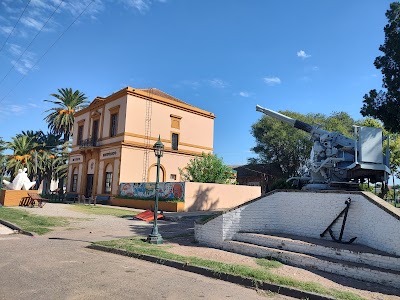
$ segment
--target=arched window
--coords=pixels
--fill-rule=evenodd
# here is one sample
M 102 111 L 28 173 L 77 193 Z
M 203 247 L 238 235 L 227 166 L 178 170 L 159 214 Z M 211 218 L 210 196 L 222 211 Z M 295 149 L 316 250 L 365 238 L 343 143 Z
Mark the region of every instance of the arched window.
M 113 171 L 112 166 L 111 164 L 108 164 L 106 168 L 105 174 L 105 178 L 104 193 L 107 194 L 111 194 L 112 188 Z
M 155 164 L 154 164 L 149 167 L 148 176 L 148 182 L 155 182 L 156 180 L 157 165 Z M 165 182 L 166 180 L 166 171 L 164 166 L 162 165 L 160 165 L 159 182 Z
M 72 177 L 71 186 L 71 192 L 77 192 L 77 188 L 78 174 L 78 169 L 76 168 L 74 168 Z

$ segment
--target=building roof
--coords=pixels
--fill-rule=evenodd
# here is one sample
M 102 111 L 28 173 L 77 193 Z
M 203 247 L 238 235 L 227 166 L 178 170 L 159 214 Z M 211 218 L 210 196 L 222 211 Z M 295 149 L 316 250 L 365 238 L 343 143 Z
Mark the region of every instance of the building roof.
M 194 107 L 194 106 L 183 101 L 168 94 L 156 88 L 148 88 L 144 89 L 137 89 L 135 90 L 140 90 L 149 94 L 149 97 L 151 97 L 151 95 L 155 95 L 168 99 L 189 105 Z
M 75 113 L 75 116 L 79 116 L 86 112 L 101 106 L 109 102 L 124 96 L 125 95 L 139 96 L 140 97 L 169 106 L 201 115 L 208 118 L 214 119 L 215 115 L 212 113 L 189 104 L 162 91 L 156 88 L 147 88 L 141 89 L 129 87 L 126 87 L 106 97 L 96 97 L 89 105 L 89 106 Z

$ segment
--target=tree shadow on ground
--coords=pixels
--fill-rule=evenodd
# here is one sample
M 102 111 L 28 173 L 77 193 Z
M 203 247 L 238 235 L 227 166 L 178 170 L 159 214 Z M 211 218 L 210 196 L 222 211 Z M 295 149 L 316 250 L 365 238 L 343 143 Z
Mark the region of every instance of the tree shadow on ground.
M 158 220 L 157 224 L 159 233 L 165 238 L 169 238 L 174 237 L 178 235 L 185 235 L 189 234 L 194 235 L 194 219 L 188 219 L 190 220 L 170 221 L 162 220 Z M 151 233 L 153 226 L 153 222 L 148 222 L 135 220 L 133 224 L 129 225 L 130 229 L 134 234 L 134 235 L 147 236 Z

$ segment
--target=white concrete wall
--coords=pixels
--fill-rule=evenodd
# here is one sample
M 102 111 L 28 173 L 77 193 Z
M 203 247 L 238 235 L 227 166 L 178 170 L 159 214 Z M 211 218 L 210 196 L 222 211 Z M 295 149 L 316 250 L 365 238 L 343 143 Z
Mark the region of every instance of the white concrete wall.
M 197 224 L 195 230 L 196 239 L 200 242 L 217 246 L 221 246 L 223 241 L 231 239 L 236 232 L 242 231 L 246 232 L 283 233 L 317 238 L 345 207 L 345 201 L 350 197 L 352 201 L 348 215 L 343 237 L 344 242 L 353 237 L 357 237 L 356 243 L 361 244 L 400 256 L 400 211 L 371 193 L 359 192 L 294 192 L 276 192 L 227 212 L 203 225 Z M 340 218 L 332 229 L 336 237 L 339 237 L 340 230 L 343 218 Z M 331 239 L 328 232 L 324 238 Z

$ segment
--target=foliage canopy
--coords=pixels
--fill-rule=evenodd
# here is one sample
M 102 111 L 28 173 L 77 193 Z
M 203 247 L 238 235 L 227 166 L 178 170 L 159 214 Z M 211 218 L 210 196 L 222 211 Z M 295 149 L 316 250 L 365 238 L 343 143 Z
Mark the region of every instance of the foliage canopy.
M 383 90 L 379 91 L 372 89 L 369 93 L 364 95 L 363 106 L 361 109 L 361 115 L 376 118 L 382 121 L 386 129 L 392 132 L 400 132 L 400 45 L 400 2 L 394 2 L 390 4 L 390 9 L 385 13 L 389 23 L 384 27 L 385 38 L 384 43 L 378 49 L 383 52 L 383 55 L 377 57 L 374 62 L 375 67 L 382 72 L 383 77 L 382 82 Z
M 72 88 L 62 88 L 57 90 L 59 93 L 50 94 L 57 100 L 44 100 L 45 102 L 49 102 L 54 104 L 57 106 L 45 111 L 50 113 L 45 118 L 48 124 L 49 129 L 55 134 L 64 134 L 64 142 L 67 142 L 72 134 L 74 121 L 74 113 L 85 107 L 87 103 L 85 94 L 77 90 L 73 91 Z
M 234 175 L 234 171 L 229 167 L 223 163 L 222 159 L 217 156 L 210 153 L 207 154 L 203 153 L 201 157 L 191 159 L 187 166 L 183 169 L 179 169 L 180 174 L 183 181 L 210 183 L 230 184 L 235 183 Z

